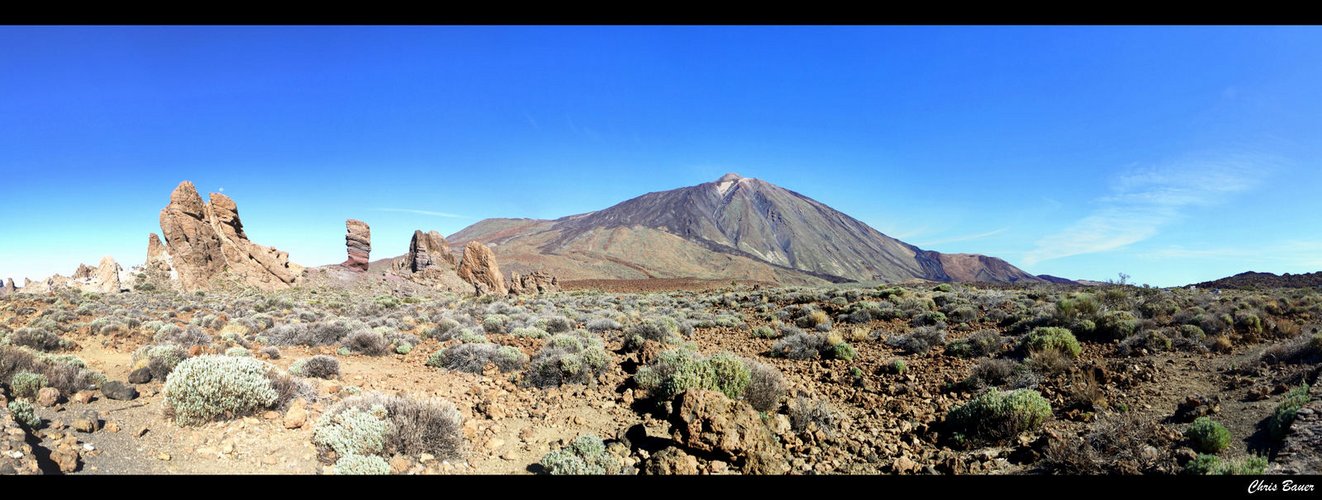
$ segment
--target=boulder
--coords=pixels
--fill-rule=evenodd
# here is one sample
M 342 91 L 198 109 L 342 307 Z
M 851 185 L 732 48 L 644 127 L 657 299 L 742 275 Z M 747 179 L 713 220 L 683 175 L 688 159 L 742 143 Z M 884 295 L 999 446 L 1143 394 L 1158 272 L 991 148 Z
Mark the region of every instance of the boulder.
M 132 371 L 128 377 L 128 382 L 135 384 L 143 384 L 151 382 L 152 378 L 153 378 L 152 373 L 149 367 L 141 367 Z
M 358 271 L 364 271 L 368 269 L 371 244 L 370 228 L 368 224 L 362 221 L 349 218 L 346 222 L 346 243 L 348 258 L 341 266 Z
M 293 401 L 290 406 L 283 419 L 283 424 L 286 429 L 297 429 L 303 427 L 307 421 L 308 415 L 306 408 L 306 402 L 301 398 Z
M 715 456 L 741 465 L 745 474 L 784 474 L 789 470 L 782 450 L 769 429 L 763 423 L 756 410 L 746 403 L 731 400 L 720 392 L 705 390 L 690 390 L 678 395 L 673 402 L 673 413 L 669 416 L 674 441 L 691 450 Z
M 184 291 L 204 290 L 210 286 L 211 280 L 226 272 L 233 274 L 242 284 L 268 290 L 288 288 L 299 280 L 304 268 L 289 262 L 287 253 L 253 243 L 247 238 L 234 201 L 224 194 L 214 193 L 210 194 L 210 203 L 204 203 L 191 182 L 184 181 L 172 192 L 170 202 L 160 213 L 160 223 L 170 257 Z
M 103 395 L 108 399 L 125 401 L 132 400 L 138 397 L 138 391 L 131 386 L 119 381 L 106 381 L 100 388 Z
M 88 433 L 94 433 L 102 428 L 101 414 L 93 410 L 86 410 L 82 412 L 70 422 L 69 427 L 79 432 Z
M 46 407 L 57 405 L 61 397 L 60 390 L 54 387 L 44 387 L 39 390 L 36 398 L 36 402 L 39 406 Z
M 458 276 L 474 286 L 475 292 L 479 295 L 506 295 L 508 292 L 503 275 L 498 267 L 494 253 L 485 245 L 477 241 L 469 241 L 464 249 L 462 258 L 458 271 Z

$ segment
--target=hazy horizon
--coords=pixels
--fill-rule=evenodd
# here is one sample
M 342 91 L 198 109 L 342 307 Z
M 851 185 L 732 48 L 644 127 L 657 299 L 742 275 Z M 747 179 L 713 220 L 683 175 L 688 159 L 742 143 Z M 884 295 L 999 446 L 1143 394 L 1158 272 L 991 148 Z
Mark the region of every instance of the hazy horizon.
M 0 278 L 41 279 L 111 255 L 126 268 L 144 262 L 148 233 L 160 233 L 158 214 L 179 181 L 192 180 L 202 194 L 220 191 L 234 198 L 252 241 L 288 252 L 292 261 L 310 266 L 343 262 L 345 218 L 365 220 L 372 228 L 372 260 L 404 254 L 415 228 L 450 234 L 489 217 L 555 218 L 598 210 L 639 195 L 713 181 L 728 171 L 763 179 L 827 204 L 893 237 L 926 249 L 997 256 L 1031 273 L 1103 281 L 1125 272 L 1136 282 L 1170 287 L 1252 271 L 1303 273 L 1322 270 L 1322 223 L 1303 215 L 1322 209 L 1318 138 L 1322 103 L 1313 96 L 1322 85 L 1322 29 L 1307 27 L 648 27 L 0 27 L 0 96 L 0 171 L 4 178 Z

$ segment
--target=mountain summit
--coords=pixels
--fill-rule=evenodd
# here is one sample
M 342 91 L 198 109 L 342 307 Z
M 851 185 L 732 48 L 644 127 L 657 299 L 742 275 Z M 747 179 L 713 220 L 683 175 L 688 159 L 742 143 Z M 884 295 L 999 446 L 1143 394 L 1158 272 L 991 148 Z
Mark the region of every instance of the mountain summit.
M 755 279 L 788 283 L 809 283 L 825 281 L 879 281 L 892 282 L 920 279 L 939 281 L 1029 282 L 1043 281 L 995 257 L 964 254 L 945 254 L 924 250 L 885 235 L 860 221 L 801 194 L 758 179 L 728 173 L 712 182 L 639 196 L 602 210 L 553 220 L 511 219 L 485 219 L 449 237 L 457 245 L 473 239 L 491 245 L 503 263 L 550 269 L 553 274 L 569 279 L 630 279 L 660 277 Z

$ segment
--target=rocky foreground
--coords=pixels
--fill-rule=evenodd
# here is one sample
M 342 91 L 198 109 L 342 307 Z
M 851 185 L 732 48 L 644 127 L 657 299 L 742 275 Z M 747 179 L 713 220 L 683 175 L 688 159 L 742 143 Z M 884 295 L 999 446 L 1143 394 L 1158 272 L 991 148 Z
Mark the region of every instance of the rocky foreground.
M 758 288 L 636 294 L 544 291 L 541 295 L 462 296 L 349 270 L 310 272 L 299 287 L 276 291 L 216 291 L 186 295 L 166 289 L 109 294 L 65 289 L 47 294 L 13 294 L 0 298 L 0 390 L 8 410 L 0 413 L 0 473 L 780 474 L 1318 473 L 1318 402 L 1312 389 L 1322 363 L 1322 296 L 1306 291 L 1239 292 L 1040 286 L 1002 290 L 960 285 L 882 287 Z

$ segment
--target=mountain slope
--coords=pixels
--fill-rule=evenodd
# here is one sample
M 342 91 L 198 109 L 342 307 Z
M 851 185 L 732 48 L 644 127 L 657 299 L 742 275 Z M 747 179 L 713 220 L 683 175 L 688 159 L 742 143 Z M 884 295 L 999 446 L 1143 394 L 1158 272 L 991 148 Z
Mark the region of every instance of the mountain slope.
M 1250 271 L 1211 281 L 1194 284 L 1199 288 L 1241 288 L 1245 289 L 1260 288 L 1305 288 L 1322 287 L 1322 272 L 1295 274 L 1286 273 L 1282 275 Z
M 550 266 L 553 274 L 562 268 L 569 279 L 671 277 L 762 279 L 773 277 L 779 282 L 800 283 L 847 280 L 896 282 L 915 279 L 955 281 L 1038 282 L 1036 278 L 995 257 L 926 251 L 885 235 L 851 217 L 803 195 L 760 180 L 728 174 L 718 180 L 689 187 L 645 194 L 599 211 L 554 220 L 512 219 L 486 219 L 447 238 L 458 246 L 473 238 L 491 246 L 503 263 Z

